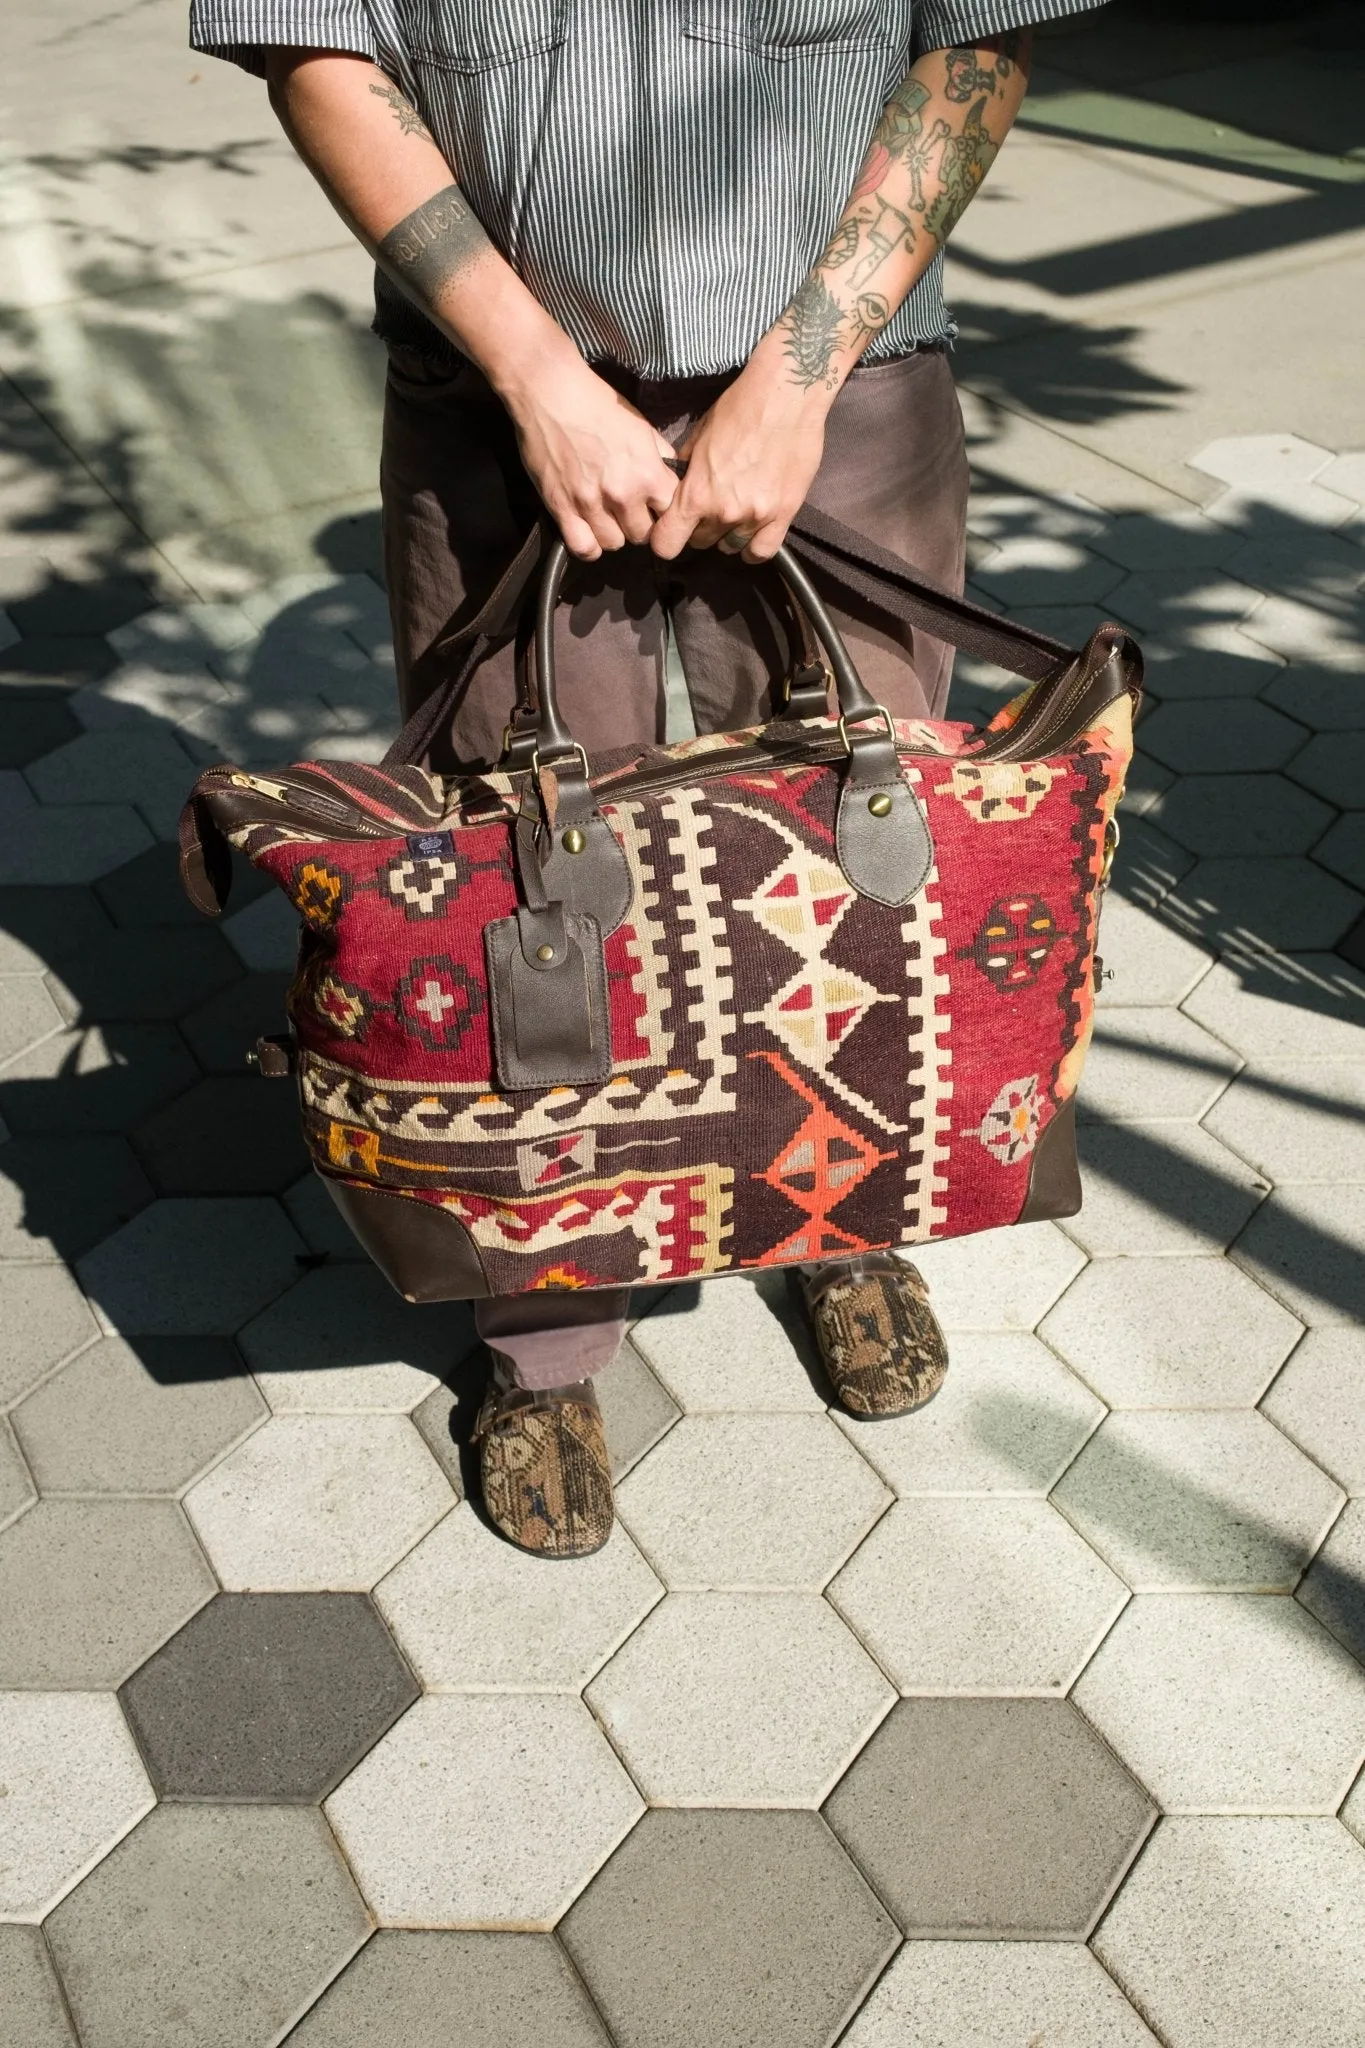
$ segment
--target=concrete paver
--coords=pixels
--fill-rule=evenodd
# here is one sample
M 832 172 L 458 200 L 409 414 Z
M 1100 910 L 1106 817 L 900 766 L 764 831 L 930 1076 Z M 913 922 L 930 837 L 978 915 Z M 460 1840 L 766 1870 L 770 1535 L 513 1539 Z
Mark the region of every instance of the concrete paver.
M 154 1803 L 153 1791 L 117 1703 L 111 1692 L 0 1692 L 0 1723 L 5 1761 L 6 1797 L 0 1805 L 0 1920 L 38 1922 L 88 1870 L 92 1869 Z
M 577 2048 L 677 2048 L 703 2038 L 777 2048 L 974 2048 L 1007 2032 L 1072 2048 L 1314 2048 L 1358 2035 L 1363 1791 L 1331 1819 L 1357 1761 L 1364 1555 L 1361 1492 L 1359 1071 L 1365 1058 L 1365 858 L 1359 792 L 1365 708 L 1365 425 L 1355 358 L 1365 182 L 1349 67 L 1320 60 L 1359 41 L 1349 10 L 1237 27 L 1129 0 L 1046 27 L 1025 115 L 949 258 L 976 489 L 969 516 L 974 586 L 1028 623 L 1082 637 L 1111 614 L 1144 640 L 1151 688 L 1099 945 L 1108 969 L 1082 1102 L 1086 1205 L 1076 1218 L 927 1247 L 919 1257 L 955 1356 L 946 1389 L 922 1416 L 875 1426 L 837 1415 L 783 1275 L 654 1294 L 601 1390 L 624 1527 L 598 1559 L 565 1568 L 510 1553 L 460 1497 L 477 1372 L 467 1310 L 408 1308 L 375 1277 L 305 1167 L 290 1096 L 244 1078 L 243 1047 L 281 1023 L 298 922 L 283 898 L 244 872 L 217 931 L 183 902 L 168 836 L 195 762 L 332 752 L 376 759 L 394 728 L 374 486 L 383 354 L 367 331 L 369 268 L 289 154 L 258 83 L 184 53 L 182 24 L 71 4 L 58 86 L 34 15 L 11 36 L 22 204 L 0 239 L 0 1411 L 0 1561 L 24 1594 L 2 1606 L 37 1770 L 0 1808 L 37 1860 L 54 1848 L 48 1942 L 83 2040 L 141 2048 L 173 2006 L 187 2048 L 302 2042 L 423 2041 L 435 2014 L 459 2010 L 490 2048 L 534 2034 Z M 0 2034 L 70 2048 L 52 1969 L 29 1927 L 0 1929 Z M 107 1690 L 120 1682 L 166 1805 L 112 1850 L 151 1798 L 142 1770 L 108 1814 L 81 1774 L 132 1752 Z M 1156 1798 L 1256 1816 L 1165 1819 L 1130 1866 L 1149 1808 L 1122 1767 L 1058 1697 L 1074 1680 L 1082 1707 Z M 873 1990 L 898 1938 L 859 1864 L 919 1872 L 912 1940 Z M 384 1918 L 437 1922 L 377 1935 L 318 1817 L 298 1809 L 333 1792 L 342 1848 Z M 830 1814 L 864 1803 L 845 1848 L 812 1811 L 680 1811 L 694 1797 L 806 1807 L 833 1789 Z M 1070 1940 L 926 1940 L 935 1884 L 965 1931 L 1068 1932 Z M 954 710 L 998 710 L 1007 680 L 963 661 Z M 186 1491 L 222 1578 L 219 1594 L 174 1497 Z M 1135 1596 L 1123 1582 L 1240 1589 Z M 1077 1940 L 1120 1878 L 1093 1945 Z

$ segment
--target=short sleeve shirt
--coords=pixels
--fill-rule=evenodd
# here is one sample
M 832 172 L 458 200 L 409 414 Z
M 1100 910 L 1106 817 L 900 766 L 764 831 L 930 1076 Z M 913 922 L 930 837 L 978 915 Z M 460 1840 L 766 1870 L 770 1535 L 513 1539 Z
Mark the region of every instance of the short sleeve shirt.
M 365 53 L 399 84 L 423 116 L 493 242 L 591 362 L 612 362 L 649 379 L 728 370 L 742 363 L 817 259 L 850 193 L 864 151 L 885 103 L 917 54 L 1086 10 L 1098 0 L 191 0 L 191 42 L 261 73 L 270 43 Z M 951 336 L 939 255 L 867 352 L 874 360 Z M 441 350 L 437 332 L 381 277 L 377 326 L 389 338 Z

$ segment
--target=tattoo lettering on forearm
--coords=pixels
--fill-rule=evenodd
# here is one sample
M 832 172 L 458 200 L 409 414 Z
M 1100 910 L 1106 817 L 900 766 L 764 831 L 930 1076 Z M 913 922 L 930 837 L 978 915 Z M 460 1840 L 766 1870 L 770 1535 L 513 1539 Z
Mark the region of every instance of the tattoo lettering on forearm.
M 779 325 L 785 329 L 785 353 L 791 364 L 793 380 L 806 389 L 829 380 L 832 359 L 840 344 L 843 316 L 841 308 L 819 275 L 814 273 L 799 288 Z
M 382 265 L 415 300 L 428 307 L 435 305 L 443 289 L 482 252 L 493 245 L 454 182 L 401 220 L 378 244 L 377 252 Z
M 434 140 L 429 129 L 417 111 L 394 85 L 371 83 L 368 89 L 372 94 L 384 100 L 392 110 L 404 135 L 415 135 L 426 141 Z

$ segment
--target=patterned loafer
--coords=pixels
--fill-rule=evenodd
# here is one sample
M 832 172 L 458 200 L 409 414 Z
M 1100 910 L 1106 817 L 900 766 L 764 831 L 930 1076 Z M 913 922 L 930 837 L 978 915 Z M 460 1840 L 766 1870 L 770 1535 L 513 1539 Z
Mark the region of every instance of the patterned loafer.
M 871 1253 L 836 1264 L 826 1264 L 801 1277 L 802 1290 L 823 1363 L 842 1407 L 858 1417 L 877 1419 L 906 1415 L 930 1402 L 942 1384 L 949 1364 L 945 1339 L 928 1302 L 928 1289 L 919 1272 L 889 1253 Z
M 484 1505 L 491 1520 L 514 1546 L 545 1558 L 583 1558 L 601 1549 L 610 1536 L 614 1517 L 611 1477 L 600 1411 L 591 1380 L 535 1392 L 513 1386 L 494 1353 L 494 1373 L 476 1425 Z

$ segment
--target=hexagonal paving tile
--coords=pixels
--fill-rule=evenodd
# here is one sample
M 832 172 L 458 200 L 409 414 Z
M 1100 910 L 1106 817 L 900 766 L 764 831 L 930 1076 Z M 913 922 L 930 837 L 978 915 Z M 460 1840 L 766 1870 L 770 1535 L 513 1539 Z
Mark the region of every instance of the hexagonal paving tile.
M 197 1356 L 167 1358 L 158 1347 L 149 1358 L 119 1338 L 106 1338 L 78 1354 L 17 1407 L 12 1420 L 43 1493 L 177 1493 L 264 1417 L 267 1408 L 231 1346 L 224 1343 L 211 1360 Z M 189 1365 L 217 1367 L 213 1377 L 173 1377 Z
M 1105 1408 L 1035 1337 L 1017 1334 L 956 1337 L 952 1345 L 951 1369 L 939 1393 L 925 1410 L 899 1418 L 865 1421 L 836 1412 L 833 1419 L 899 1496 L 992 1493 L 1045 1495 L 1104 1416 Z
M 0 1752 L 5 1758 L 6 1797 L 0 1804 L 0 1917 L 37 1923 L 155 1803 L 151 1787 L 114 1696 L 103 1692 L 0 1692 Z
M 1317 734 L 1293 758 L 1286 771 L 1294 780 L 1343 811 L 1362 808 L 1362 790 L 1365 785 L 1365 732 L 1330 732 Z
M 1257 958 L 1265 948 L 1312 951 L 1333 948 L 1365 907 L 1365 899 L 1309 859 L 1288 856 L 1264 858 L 1213 858 L 1200 860 L 1180 882 L 1163 908 L 1172 921 L 1190 937 L 1215 949 Z
M 367 1596 L 352 1594 L 223 1594 L 213 1599 L 139 1669 L 121 1690 L 121 1701 L 160 1798 L 200 1800 L 317 1801 L 326 1795 L 415 1700 L 419 1689 Z
M 290 2048 L 358 2048 L 390 2038 L 410 2048 L 451 2048 L 452 2017 L 478 2048 L 525 2048 L 528 2042 L 554 2043 L 554 2048 L 609 2048 L 606 2035 L 582 1985 L 557 1942 L 547 1935 L 379 1930 L 290 2035 Z
M 1365 1405 L 1359 1397 L 1365 1378 L 1365 1332 L 1356 1326 L 1310 1331 L 1261 1403 L 1263 1413 L 1352 1495 L 1365 1495 Z
M 306 1249 L 277 1203 L 266 1198 L 161 1199 L 81 1260 L 77 1269 L 107 1328 L 131 1334 L 231 1334 L 298 1278 L 297 1255 Z
M 1084 1192 L 1083 1210 L 1066 1222 L 1067 1234 L 1095 1258 L 1224 1252 L 1245 1226 L 1267 1194 L 1267 1185 L 1247 1165 L 1197 1125 L 1174 1122 L 1082 1126 L 1077 1134 Z
M 282 1193 L 296 1182 L 308 1165 L 294 1092 L 262 1084 L 259 1078 L 218 1075 L 205 1079 L 136 1127 L 131 1137 L 156 1190 L 164 1195 Z
M 1134 513 L 1113 518 L 1087 542 L 1092 551 L 1133 571 L 1185 570 L 1217 566 L 1239 553 L 1244 543 L 1224 527 L 1196 511 L 1159 514 Z
M 678 1418 L 680 1410 L 628 1338 L 610 1365 L 594 1377 L 614 1480 L 618 1481 L 664 1436 Z
M 198 770 L 169 732 L 155 726 L 138 730 L 115 729 L 82 734 L 30 764 L 27 777 L 41 801 L 50 805 L 104 804 L 121 801 L 135 804 L 161 838 L 173 837 L 175 824 Z
M 632 1344 L 686 1413 L 737 1410 L 820 1411 L 824 1406 L 778 1318 L 750 1280 L 735 1278 L 714 1281 L 699 1290 L 697 1302 L 678 1309 L 688 1298 L 680 1291 L 666 1298 L 632 1329 Z
M 1098 1000 L 1102 1007 L 1144 1004 L 1166 1005 L 1178 1003 L 1196 987 L 1211 965 L 1210 957 L 1139 907 L 1113 895 L 1104 902 L 1099 938 L 1103 967 L 1113 973 L 1113 983 L 1102 985 Z
M 639 2048 L 691 2048 L 699 2042 L 745 2044 L 745 2048 L 827 2048 L 897 1945 L 894 1926 L 820 1817 L 809 1813 L 694 1813 L 651 1811 L 570 1912 L 559 1933 L 618 2041 Z
M 692 1415 L 682 1419 L 618 1490 L 619 1514 L 669 1588 L 752 1590 L 776 1587 L 817 1591 L 849 1555 L 890 1501 L 891 1495 L 825 1415 Z
M 1192 698 L 1159 706 L 1142 721 L 1142 749 L 1180 774 L 1250 774 L 1284 766 L 1301 749 L 1308 734 L 1306 727 L 1256 698 Z
M 894 1695 L 876 1667 L 824 1602 L 807 1594 L 674 1593 L 651 1614 L 588 1689 L 586 1697 L 651 1803 L 684 1806 L 816 1806 L 824 1798 L 892 1703 Z
M 94 892 L 116 927 L 131 928 L 148 927 L 201 928 L 203 914 L 190 901 L 180 880 L 178 848 L 161 842 L 94 885 Z M 233 865 L 232 890 L 235 901 L 239 890 L 256 884 L 269 885 L 240 857 Z
M 1340 1184 L 1292 1186 L 1277 1190 L 1250 1222 L 1232 1249 L 1233 1258 L 1310 1326 L 1361 1322 L 1365 1315 L 1365 1186 Z
M 0 982 L 0 1062 L 5 1062 L 60 1029 L 64 1021 L 41 978 L 35 974 L 6 975 Z
M 1339 1512 L 1345 1498 L 1333 1483 L 1255 1411 L 1147 1411 L 1109 1416 L 1053 1491 L 1052 1498 L 1090 1543 L 1135 1591 L 1290 1592 Z
M 457 1501 L 464 1497 L 461 1451 L 467 1431 L 460 1426 L 460 1396 L 444 1383 L 438 1383 L 422 1402 L 411 1412 L 411 1421 L 445 1477 Z
M 1312 657 L 1300 651 L 1293 661 L 1284 661 L 1275 678 L 1262 689 L 1264 699 L 1318 732 L 1347 732 L 1357 730 L 1365 723 L 1365 694 L 1360 691 L 1358 675 L 1359 656 L 1353 666 L 1348 659 L 1341 666 L 1317 665 Z M 1267 658 L 1272 658 L 1268 649 L 1263 650 Z
M 1073 541 L 1040 535 L 1020 536 L 1004 540 L 990 557 L 974 570 L 974 580 L 1002 605 L 1081 604 L 1101 601 L 1123 580 L 1121 567 Z
M 1231 485 L 1280 487 L 1308 482 L 1321 474 L 1332 460 L 1332 452 L 1293 434 L 1237 435 L 1214 440 L 1186 460 L 1189 466 Z
M 1365 1858 L 1343 1829 L 1330 1819 L 1176 1819 L 1164 1823 L 1093 1941 L 1097 1956 L 1168 2042 L 1226 2042 L 1249 2048 L 1337 2048 L 1358 2033 L 1361 2008 L 1360 1928 L 1365 1921 Z
M 1116 855 L 1110 885 L 1117 895 L 1149 909 L 1157 908 L 1163 903 L 1175 885 L 1194 865 L 1194 857 L 1144 817 L 1130 813 L 1122 822 L 1122 835 Z
M 1039 1328 L 1041 1334 L 1112 1409 L 1194 1409 L 1254 1405 L 1303 1332 L 1301 1324 L 1243 1273 L 1222 1258 L 1170 1256 L 1159 1260 L 1138 1257 L 1095 1261 L 1079 1276 Z
M 1184 1002 L 1186 1012 L 1252 1061 L 1365 1058 L 1365 977 L 1333 953 L 1272 957 L 1262 962 L 1254 987 L 1233 969 L 1219 963 Z
M 0 744 L 0 764 L 6 768 L 21 768 L 77 734 L 79 729 L 67 706 L 55 692 L 25 693 L 15 689 L 9 679 L 11 663 L 7 661 L 5 686 L 6 708 L 5 734 Z M 17 662 L 31 657 L 31 646 L 11 658 Z
M 37 1927 L 0 1924 L 0 2039 L 23 2043 L 25 2048 L 77 2048 L 43 1936 Z
M 282 1197 L 284 1207 L 295 1227 L 314 1251 L 327 1253 L 329 1262 L 366 1263 L 367 1255 L 339 1212 L 320 1176 L 310 1168 Z
M 98 1335 L 98 1327 L 85 1299 L 68 1274 L 60 1266 L 7 1265 L 4 1276 L 5 1314 L 0 1320 L 0 1408 L 14 1403 L 46 1376 L 59 1362 Z
M 43 806 L 0 825 L 0 884 L 88 883 L 119 867 L 153 843 L 153 835 L 137 811 L 129 805 L 109 804 Z
M 30 1504 L 36 1496 L 33 1479 L 23 1458 L 9 1422 L 0 1416 L 0 1528 L 12 1520 Z
M 1129 1597 L 1122 1584 L 1049 1503 L 1037 1499 L 988 1498 L 903 1500 L 893 1508 L 831 1585 L 827 1594 L 905 1694 L 1048 1694 L 1065 1693 Z
M 5 1177 L 0 1183 L 0 1259 L 74 1259 L 133 1217 L 154 1198 L 154 1192 L 125 1141 L 111 1134 L 49 1136 L 11 1139 L 5 1144 Z
M 1284 660 L 1248 636 L 1240 627 L 1218 620 L 1196 622 L 1182 619 L 1179 633 L 1167 644 L 1143 634 L 1143 654 L 1152 695 L 1161 702 L 1185 699 L 1251 697 L 1266 692 L 1284 672 Z M 1285 712 L 1312 724 L 1306 709 L 1301 711 L 1294 701 L 1276 700 Z
M 1184 639 L 1205 630 L 1239 628 L 1259 603 L 1260 593 L 1232 573 L 1193 567 L 1186 569 L 1167 569 L 1155 574 L 1130 574 L 1108 594 L 1107 602 L 1114 614 L 1144 634 L 1150 630 L 1170 639 Z
M 1365 1180 L 1365 1060 L 1328 1062 L 1266 1061 L 1234 1083 L 1205 1120 L 1206 1127 L 1266 1177 L 1278 1182 L 1353 1181 Z
M 265 973 L 245 973 L 225 990 L 181 1020 L 181 1031 L 205 1073 L 241 1078 L 246 1070 L 246 1056 L 260 1036 L 282 1030 L 287 1026 L 286 994 L 292 975 L 288 970 Z M 274 1092 L 291 1101 L 291 1090 L 275 1085 Z M 253 1086 L 263 1086 L 259 1076 L 251 1075 Z M 329 1210 L 333 1206 L 323 1190 L 319 1189 Z
M 1232 572 L 1241 580 L 1261 589 L 1314 604 L 1348 601 L 1362 585 L 1361 549 L 1350 541 L 1314 527 L 1306 531 L 1286 528 L 1247 540 L 1232 559 Z
M 914 1941 L 904 1947 L 843 2039 L 843 2048 L 912 2048 L 912 2044 L 952 2043 L 954 2048 L 998 2048 L 1003 2040 L 1033 2043 L 1040 2048 L 1157 2048 L 1156 2039 L 1086 1948 L 1074 1944 Z
M 59 1908 L 46 1929 L 77 2027 L 86 2042 L 154 2041 L 163 2037 L 168 2014 L 174 2014 L 175 2038 L 182 2048 L 214 2048 L 225 2041 L 251 2048 L 277 2043 L 369 1934 L 365 1910 L 319 1813 L 303 1808 L 171 1805 L 160 1806 Z
M 95 1025 L 56 1033 L 11 1062 L 0 1076 L 0 1114 L 13 1132 L 43 1134 L 88 1131 L 121 1131 L 133 1125 L 158 1104 L 174 1097 L 198 1078 L 198 1070 L 176 1028 L 166 1024 L 118 1024 L 105 1029 Z
M 140 1500 L 40 1500 L 0 1535 L 0 1685 L 101 1688 L 117 1685 L 214 1592 L 214 1580 L 178 1506 L 168 1501 Z
M 1361 649 L 1360 629 L 1356 622 L 1318 605 L 1310 605 L 1292 598 L 1270 595 L 1245 622 L 1245 631 L 1255 642 L 1295 663 L 1310 663 L 1319 667 L 1358 672 Z
M 908 1934 L 916 1936 L 1085 1939 L 1116 1889 L 1157 1815 L 1151 1800 L 1069 1704 L 1062 1700 L 923 1699 L 900 1702 L 826 1804 L 828 1821 Z
M 1365 1510 L 1359 1500 L 1350 1502 L 1315 1558 L 1298 1589 L 1298 1599 L 1361 1663 L 1365 1665 Z
M 123 625 L 147 609 L 150 596 L 147 586 L 136 578 L 108 576 L 98 581 L 76 580 L 67 575 L 53 574 L 42 588 L 7 603 L 8 612 L 22 637 L 98 636 Z
M 371 1907 L 383 1924 L 550 1928 L 639 1818 L 644 1804 L 580 1700 L 546 1695 L 424 1696 L 329 1798 L 325 1810 Z
M 1358 889 L 1365 889 L 1365 814 L 1355 812 L 1339 819 L 1313 848 L 1313 860 Z
M 95 941 L 79 957 L 65 962 L 47 977 L 59 1008 L 71 1024 L 99 1020 L 102 1024 L 175 1020 L 239 978 L 242 968 L 219 931 L 201 926 L 183 932 L 170 928 L 119 929 Z
M 1296 1601 L 1238 1594 L 1150 1594 L 1131 1603 L 1080 1679 L 1074 1695 L 1077 1704 L 1169 1812 L 1336 1812 L 1365 1754 L 1365 1671 Z
M 1272 774 L 1184 775 L 1155 797 L 1147 813 L 1180 844 L 1200 855 L 1286 855 L 1306 853 L 1333 822 L 1330 808 L 1279 775 Z
M 1239 1058 L 1177 1010 L 1111 1007 L 1098 1018 L 1077 1109 L 1080 1120 L 1111 1122 L 1158 1117 L 1199 1119 L 1215 1103 L 1240 1065 Z
M 929 1285 L 932 1305 L 942 1327 L 949 1332 L 1031 1330 L 1084 1265 L 1084 1257 L 1055 1224 L 1039 1222 L 911 1247 L 906 1255 Z
M 244 1591 L 369 1590 L 454 1504 L 452 1491 L 407 1418 L 392 1414 L 274 1416 L 189 1491 L 184 1504 L 225 1587 Z
M 465 1302 L 415 1306 L 398 1295 L 378 1271 L 368 1266 L 344 1265 L 312 1271 L 241 1331 L 239 1342 L 275 1412 L 333 1412 L 355 1410 L 411 1411 L 432 1392 L 435 1385 L 476 1342 L 472 1311 Z
M 1365 1847 L 1365 1773 L 1361 1774 L 1340 1811 L 1339 1819 Z
M 663 1586 L 620 1526 L 596 1555 L 578 1561 L 569 1598 L 554 1561 L 531 1556 L 495 1539 L 471 1507 L 447 1516 L 376 1588 L 375 1600 L 425 1687 L 435 1690 L 528 1690 L 578 1693 L 663 1595 Z

